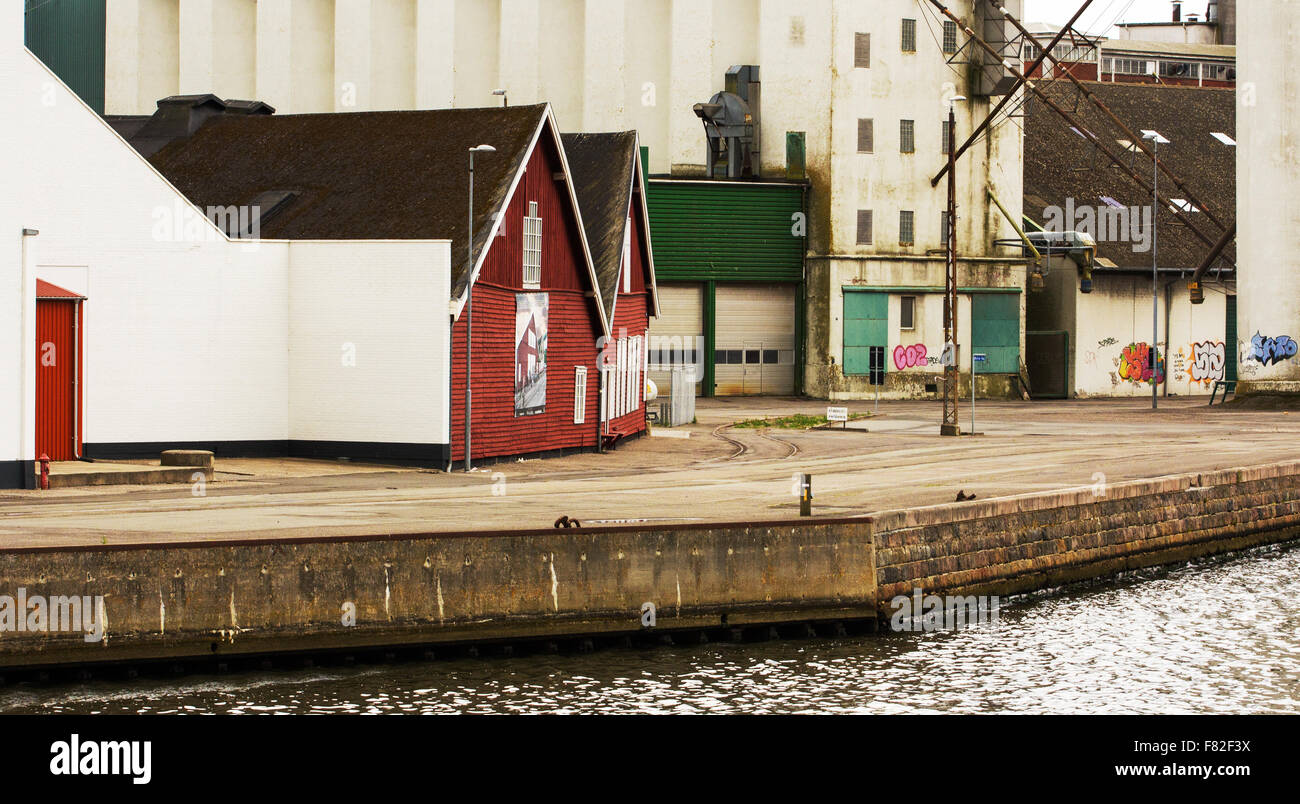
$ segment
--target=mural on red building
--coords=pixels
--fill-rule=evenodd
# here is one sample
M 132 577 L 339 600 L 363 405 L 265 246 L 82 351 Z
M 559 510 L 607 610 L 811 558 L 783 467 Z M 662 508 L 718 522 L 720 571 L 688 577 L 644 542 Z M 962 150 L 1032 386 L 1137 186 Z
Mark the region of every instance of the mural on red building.
M 544 412 L 546 403 L 546 359 L 549 298 L 547 293 L 518 293 L 516 297 L 515 373 L 515 416 L 537 415 Z

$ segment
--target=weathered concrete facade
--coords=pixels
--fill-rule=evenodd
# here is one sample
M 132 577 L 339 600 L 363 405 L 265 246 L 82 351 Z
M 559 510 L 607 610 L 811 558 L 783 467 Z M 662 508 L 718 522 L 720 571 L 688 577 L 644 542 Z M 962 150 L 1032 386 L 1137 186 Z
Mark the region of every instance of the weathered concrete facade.
M 1068 258 L 1052 257 L 1042 290 L 1026 294 L 1026 332 L 1068 332 L 1068 354 L 1060 356 L 1068 367 L 1068 396 L 1074 398 L 1103 397 L 1148 397 L 1152 394 L 1147 355 L 1152 338 L 1153 310 L 1150 272 L 1097 269 L 1093 273 L 1094 289 L 1088 294 L 1080 293 L 1078 267 Z M 1220 281 L 1211 274 L 1203 281 L 1204 302 L 1192 305 L 1185 275 L 1165 270 L 1160 276 L 1156 294 L 1158 321 L 1156 325 L 1158 364 L 1155 379 L 1160 394 L 1178 396 L 1209 395 L 1218 381 L 1235 379 L 1237 352 L 1249 348 L 1249 337 L 1229 339 L 1230 298 L 1235 295 L 1236 283 L 1230 274 Z
M 1239 288 L 1238 331 L 1246 345 L 1240 357 L 1239 393 L 1300 393 L 1300 361 L 1295 338 L 1300 336 L 1300 291 L 1292 278 L 1300 271 L 1300 255 L 1280 241 L 1300 227 L 1300 161 L 1296 157 L 1295 131 L 1300 127 L 1300 90 L 1296 80 L 1300 57 L 1294 45 L 1300 35 L 1300 3 L 1243 3 L 1239 11 L 1239 25 L 1244 44 L 1239 53 L 1238 109 L 1237 198 Z

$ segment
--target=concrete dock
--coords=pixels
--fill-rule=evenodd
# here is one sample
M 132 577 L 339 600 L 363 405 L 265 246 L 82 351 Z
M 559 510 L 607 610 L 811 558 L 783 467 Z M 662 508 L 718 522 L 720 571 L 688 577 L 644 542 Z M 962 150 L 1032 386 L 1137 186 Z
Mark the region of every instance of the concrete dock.
M 952 502 L 961 490 L 977 499 L 1100 485 L 1183 472 L 1204 472 L 1292 459 L 1300 430 L 1300 413 L 1209 408 L 1202 400 L 1168 399 L 1153 413 L 1148 400 L 977 403 L 975 438 L 940 438 L 938 402 L 881 402 L 878 417 L 855 423 L 850 431 L 784 431 L 725 427 L 736 421 L 792 413 L 825 413 L 825 403 L 774 399 L 700 400 L 697 425 L 676 429 L 690 438 L 642 438 L 610 453 L 488 465 L 470 474 L 316 461 L 217 459 L 215 480 L 207 483 L 0 493 L 0 544 L 4 546 L 134 544 L 174 540 L 289 539 L 328 535 L 404 534 L 550 527 L 562 515 L 588 526 L 781 520 L 798 516 L 793 475 L 813 473 L 816 517 L 858 517 L 886 510 Z M 872 412 L 870 401 L 847 403 L 852 412 Z

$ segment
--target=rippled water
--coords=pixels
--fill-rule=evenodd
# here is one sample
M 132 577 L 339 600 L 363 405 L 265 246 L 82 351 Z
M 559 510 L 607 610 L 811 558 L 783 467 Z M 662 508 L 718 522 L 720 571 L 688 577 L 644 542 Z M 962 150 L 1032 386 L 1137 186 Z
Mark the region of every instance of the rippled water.
M 105 681 L 60 686 L 19 686 L 0 689 L 0 711 L 102 713 L 392 713 L 916 713 L 920 712 L 1127 713 L 1219 713 L 1300 712 L 1300 546 L 1258 550 L 1233 559 L 1136 574 L 1116 583 L 1024 598 L 1002 607 L 998 623 L 956 632 L 672 648 L 608 650 L 586 655 L 454 660 L 325 670 L 288 671 L 124 683 Z

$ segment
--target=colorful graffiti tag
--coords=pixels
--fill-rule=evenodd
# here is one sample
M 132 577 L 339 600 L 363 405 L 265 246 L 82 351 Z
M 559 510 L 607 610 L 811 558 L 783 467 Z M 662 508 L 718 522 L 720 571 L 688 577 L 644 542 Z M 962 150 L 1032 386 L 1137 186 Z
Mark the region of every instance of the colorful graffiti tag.
M 1192 344 L 1192 360 L 1190 368 L 1191 380 L 1195 382 L 1206 383 L 1221 381 L 1225 378 L 1226 355 L 1226 345 L 1222 342 L 1207 341 Z
M 1276 364 L 1288 360 L 1296 355 L 1298 350 L 1297 343 L 1289 336 L 1265 337 L 1258 332 L 1252 337 L 1251 346 L 1245 359 L 1256 361 L 1264 365 Z
M 1165 361 L 1158 349 L 1155 350 L 1156 366 L 1153 373 L 1151 366 L 1151 346 L 1146 343 L 1132 343 L 1121 352 L 1119 364 L 1119 375 L 1121 379 L 1137 384 L 1154 382 L 1158 384 L 1164 381 Z
M 924 343 L 905 347 L 901 345 L 897 346 L 893 353 L 894 364 L 899 371 L 918 366 L 927 365 L 928 351 Z

